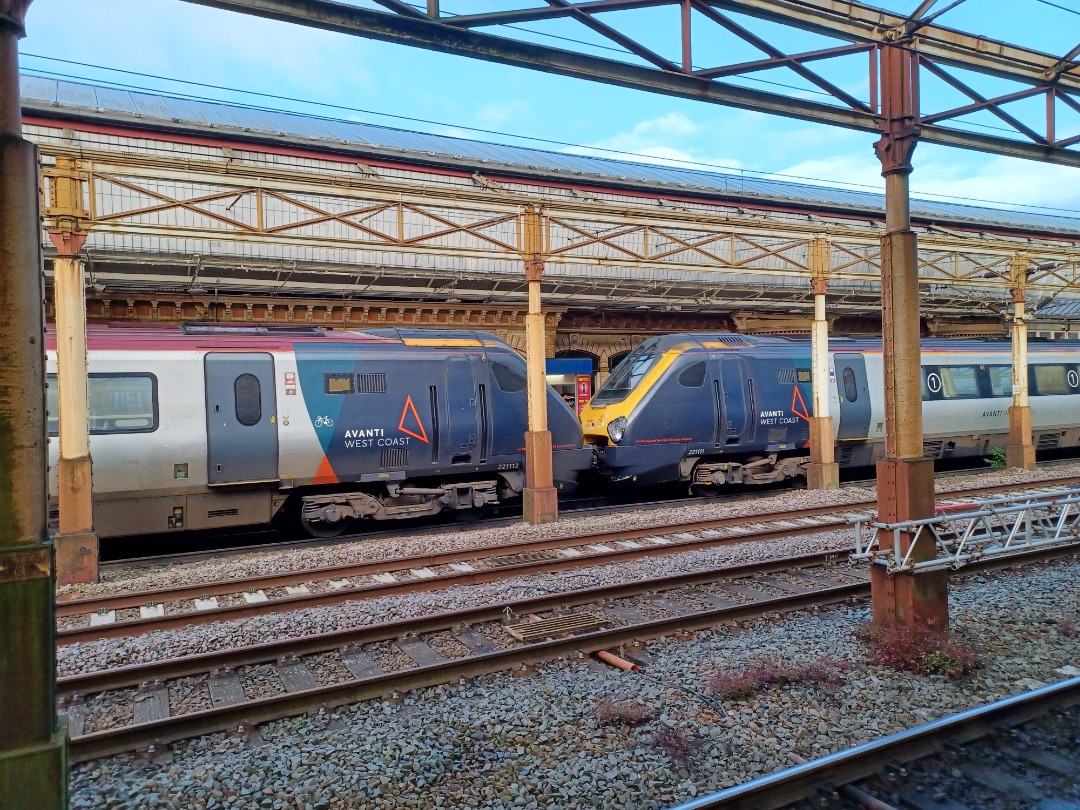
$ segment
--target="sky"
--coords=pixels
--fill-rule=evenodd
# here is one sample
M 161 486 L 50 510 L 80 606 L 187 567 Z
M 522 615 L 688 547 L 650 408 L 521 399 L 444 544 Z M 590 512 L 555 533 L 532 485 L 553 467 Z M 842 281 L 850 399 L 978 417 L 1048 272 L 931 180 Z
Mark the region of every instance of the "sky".
M 27 37 L 20 42 L 21 69 L 40 75 L 96 81 L 492 141 L 717 170 L 795 177 L 811 182 L 881 191 L 880 167 L 872 149 L 874 135 L 701 102 L 674 98 L 276 22 L 173 0 L 34 0 L 27 15 Z M 912 194 L 975 204 L 1026 208 L 1072 216 L 1080 215 L 1080 170 L 921 143 L 915 151 Z M 966 0 L 937 19 L 941 25 L 1063 56 L 1080 41 L 1080 0 Z M 633 62 L 637 59 L 611 50 L 616 45 L 569 19 L 492 32 Z M 678 59 L 676 10 L 662 7 L 599 17 L 669 58 Z M 694 12 L 694 66 L 710 66 L 761 58 L 761 52 L 707 23 Z M 811 65 L 836 85 L 864 101 L 869 93 L 865 55 Z M 840 43 L 749 18 L 737 18 L 741 24 L 791 54 Z M 809 84 L 785 69 L 758 73 L 745 86 L 824 100 Z M 538 0 L 442 0 L 444 12 L 469 13 L 501 7 L 545 5 Z M 940 82 L 923 80 L 923 99 L 941 110 L 969 101 Z M 1015 88 L 960 71 L 959 76 L 988 97 Z M 1040 101 L 1021 101 L 1009 108 L 1038 130 Z M 1058 135 L 1080 133 L 1080 114 L 1059 107 Z M 907 14 L 919 0 L 878 0 L 873 4 Z M 986 112 L 967 119 L 985 132 L 1004 125 Z M 351 4 L 374 8 L 369 0 L 345 0 Z

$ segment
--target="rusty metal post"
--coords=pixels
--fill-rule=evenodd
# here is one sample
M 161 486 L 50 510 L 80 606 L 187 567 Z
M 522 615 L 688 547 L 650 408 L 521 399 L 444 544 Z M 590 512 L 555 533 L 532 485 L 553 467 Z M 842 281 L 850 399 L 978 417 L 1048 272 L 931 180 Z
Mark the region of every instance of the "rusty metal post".
M 911 157 L 919 136 L 918 56 L 902 44 L 881 47 L 880 95 L 881 107 L 878 123 L 884 134 L 874 145 L 886 184 L 886 231 L 881 240 L 883 361 L 884 367 L 885 458 L 877 462 L 878 517 L 887 523 L 932 517 L 935 511 L 933 463 L 923 455 L 920 336 L 917 239 L 911 228 L 909 202 L 909 176 L 912 170 Z M 882 566 L 872 565 L 872 606 L 875 625 L 929 622 L 943 631 L 948 625 L 947 572 L 888 574 Z M 916 561 L 934 557 L 937 551 L 930 542 L 921 541 L 911 554 Z M 878 544 L 883 551 L 894 549 L 894 533 L 882 530 Z M 914 540 L 911 533 L 900 533 L 900 553 L 906 553 Z
M 1009 440 L 1006 449 L 1007 467 L 1035 470 L 1035 450 L 1032 438 L 1032 415 L 1028 397 L 1029 392 L 1027 315 L 1025 311 L 1025 298 L 1028 261 L 1018 253 L 1011 258 L 1010 267 L 1011 294 L 1013 305 L 1011 332 L 1012 366 L 1012 405 L 1009 410 Z
M 82 198 L 84 177 L 72 158 L 61 157 L 45 172 L 48 191 L 45 211 L 47 232 L 57 251 L 53 264 L 56 331 L 57 380 L 60 455 L 58 465 L 59 530 L 55 538 L 57 578 L 63 584 L 98 582 L 98 539 L 93 527 L 92 484 L 92 465 L 89 441 L 89 410 L 87 380 L 86 318 L 84 272 L 80 254 L 87 236 L 85 227 L 89 217 Z
M 839 488 L 839 466 L 835 461 L 835 451 L 833 421 L 830 415 L 828 335 L 828 322 L 826 318 L 826 296 L 830 263 L 830 245 L 826 239 L 819 237 L 813 239 L 810 245 L 809 265 L 812 273 L 811 285 L 814 296 L 814 317 L 811 336 L 813 414 L 810 418 L 810 462 L 807 466 L 807 481 L 809 489 L 830 490 Z
M 541 303 L 541 283 L 544 267 L 542 217 L 540 210 L 529 205 L 525 210 L 523 220 L 523 254 L 529 301 L 526 329 L 528 416 L 528 431 L 525 435 L 525 487 L 523 493 L 523 515 L 525 522 L 532 524 L 555 522 L 558 518 L 557 492 L 553 485 L 552 442 L 547 423 L 547 397 L 544 316 Z
M 55 588 L 52 547 L 46 530 L 47 500 L 42 283 L 37 149 L 21 135 L 17 45 L 29 0 L 0 0 L 0 369 L 0 549 L 0 807 L 9 810 L 67 807 L 66 735 L 57 728 L 55 700 Z

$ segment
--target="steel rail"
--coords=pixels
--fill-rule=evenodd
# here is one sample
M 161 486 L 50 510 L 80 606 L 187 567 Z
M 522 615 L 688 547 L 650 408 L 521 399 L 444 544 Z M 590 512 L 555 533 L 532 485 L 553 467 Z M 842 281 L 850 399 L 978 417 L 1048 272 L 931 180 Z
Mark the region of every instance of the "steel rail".
M 849 530 L 849 523 L 839 520 L 815 526 L 788 527 L 730 537 L 674 541 L 665 545 L 597 552 L 574 557 L 530 561 L 500 567 L 448 574 L 427 578 L 411 578 L 391 583 L 375 583 L 316 593 L 282 597 L 261 602 L 245 603 L 197 611 L 186 611 L 149 618 L 59 630 L 56 634 L 57 645 L 62 646 L 103 638 L 120 638 L 217 621 L 230 621 L 275 612 L 305 609 L 387 596 L 445 589 L 457 585 L 475 585 L 538 573 L 549 573 L 595 566 L 613 562 L 660 556 L 707 547 L 777 539 L 840 528 Z M 844 555 L 844 549 L 839 547 L 829 552 L 833 556 Z M 621 539 L 643 534 L 612 533 Z M 383 570 L 386 564 L 381 564 L 377 570 Z M 645 535 L 657 534 L 654 529 Z
M 394 690 L 405 691 L 445 683 L 456 678 L 474 676 L 591 652 L 641 639 L 653 638 L 679 631 L 704 629 L 722 622 L 745 619 L 776 611 L 785 612 L 843 600 L 856 595 L 868 586 L 860 584 L 850 584 L 814 592 L 791 595 L 727 608 L 720 608 L 587 633 L 469 657 L 365 679 L 214 708 L 112 730 L 95 732 L 72 738 L 69 743 L 69 758 L 75 763 L 167 741 L 217 732 L 236 726 L 265 722 L 317 708 L 327 708 L 379 697 Z
M 321 708 L 328 708 L 382 696 L 393 690 L 405 691 L 568 656 L 577 656 L 634 641 L 712 627 L 725 621 L 738 621 L 775 612 L 788 612 L 868 595 L 869 582 L 859 582 L 623 626 L 493 652 L 349 682 L 233 704 L 74 737 L 68 745 L 72 762 L 81 762 L 138 748 L 260 723 Z M 70 698 L 73 686 L 87 692 L 130 687 L 141 683 L 202 674 L 215 669 L 260 663 L 291 655 L 303 655 L 356 644 L 390 639 L 503 618 L 507 607 L 522 615 L 565 607 L 732 579 L 769 571 L 797 570 L 827 562 L 828 554 L 821 554 L 744 566 L 734 569 L 703 571 L 566 593 L 395 622 L 308 638 L 290 640 L 59 679 L 61 693 Z M 1076 553 L 1080 543 L 970 566 L 967 571 L 992 569 Z
M 546 573 L 749 542 L 758 542 L 848 527 L 840 517 L 835 522 L 768 530 L 731 537 L 683 539 L 662 545 L 608 551 L 552 560 L 540 560 L 421 579 L 413 577 L 394 583 L 380 583 L 196 611 L 186 611 L 157 617 L 58 630 L 56 643 L 61 646 L 101 638 L 126 637 L 220 620 L 234 620 L 281 610 L 295 610 L 385 596 L 485 583 L 520 575 Z M 279 587 L 302 581 L 338 579 L 477 559 L 642 538 L 662 533 L 668 535 L 750 524 L 835 514 L 874 505 L 871 500 L 842 506 L 813 507 L 752 518 L 742 516 L 560 537 L 432 554 L 407 556 L 380 561 L 302 570 L 277 575 L 216 581 L 199 585 L 61 601 L 57 605 L 57 617 L 87 614 L 99 609 L 125 609 L 156 603 Z M 1014 490 L 1017 485 L 998 485 L 939 494 L 943 497 Z M 1039 483 L 1044 485 L 1080 479 L 1078 475 Z
M 278 574 L 211 581 L 206 583 L 57 601 L 57 617 L 65 617 L 90 613 L 100 608 L 119 609 L 139 607 L 152 600 L 158 603 L 211 595 L 237 594 L 250 589 L 275 588 L 313 580 L 330 580 L 511 555 L 646 537 L 659 534 L 687 533 L 747 524 L 789 520 L 850 511 L 873 504 L 867 501 L 855 504 L 852 508 L 827 506 L 773 513 L 756 517 L 738 516 L 665 525 L 655 524 L 640 528 L 588 533 L 514 542 L 507 544 L 468 547 L 464 549 L 387 558 L 381 560 L 302 569 Z M 834 525 L 849 525 L 841 520 Z
M 455 626 L 497 621 L 505 618 L 507 609 L 519 616 L 639 595 L 649 590 L 664 591 L 727 580 L 743 579 L 758 574 L 812 568 L 827 564 L 841 556 L 834 552 L 821 552 L 813 554 L 758 562 L 722 569 L 706 569 L 654 578 L 580 589 L 514 601 L 493 603 L 482 606 L 342 630 L 316 636 L 296 638 L 77 675 L 60 677 L 56 685 L 61 695 L 117 689 L 159 679 L 204 673 L 217 669 L 261 663 L 283 657 L 323 652 L 344 646 L 396 639 L 404 635 L 426 633 Z
M 844 785 L 866 778 L 880 771 L 884 763 L 906 763 L 932 755 L 951 743 L 965 743 L 993 733 L 1004 724 L 1013 725 L 1032 720 L 1055 708 L 1063 708 L 1080 703 L 1080 677 L 1067 680 L 953 715 L 766 776 L 732 788 L 682 804 L 671 810 L 707 810 L 713 808 L 728 810 L 771 810 L 781 808 L 812 795 L 825 784 Z

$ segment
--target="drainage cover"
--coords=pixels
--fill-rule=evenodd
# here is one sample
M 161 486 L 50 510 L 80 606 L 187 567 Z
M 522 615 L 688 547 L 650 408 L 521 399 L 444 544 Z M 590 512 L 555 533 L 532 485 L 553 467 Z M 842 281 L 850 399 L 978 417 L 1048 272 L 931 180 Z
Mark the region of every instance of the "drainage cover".
M 534 622 L 527 622 L 505 626 L 506 631 L 513 637 L 521 641 L 533 641 L 571 634 L 577 632 L 598 629 L 606 623 L 604 619 L 587 613 L 578 613 L 559 616 Z

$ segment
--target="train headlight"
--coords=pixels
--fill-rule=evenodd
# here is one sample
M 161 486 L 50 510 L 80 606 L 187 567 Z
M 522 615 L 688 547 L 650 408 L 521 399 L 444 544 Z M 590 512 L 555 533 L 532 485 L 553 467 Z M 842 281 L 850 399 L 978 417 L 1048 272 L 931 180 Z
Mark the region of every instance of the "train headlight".
M 627 425 L 627 421 L 625 417 L 618 417 L 610 422 L 607 428 L 608 436 L 613 443 L 617 444 L 623 439 Z

